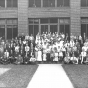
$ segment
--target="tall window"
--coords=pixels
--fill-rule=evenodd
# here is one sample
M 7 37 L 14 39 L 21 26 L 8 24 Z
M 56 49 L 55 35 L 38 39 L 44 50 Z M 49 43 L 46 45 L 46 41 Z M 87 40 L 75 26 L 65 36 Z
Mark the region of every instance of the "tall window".
M 58 19 L 56 18 L 42 18 L 40 19 L 41 27 L 41 34 L 44 32 L 49 32 L 53 33 L 57 32 L 58 23 Z
M 17 23 L 18 25 L 17 19 L 7 19 L 7 39 L 11 39 L 17 37 L 18 33 L 18 28 Z
M 5 0 L 0 0 L 0 7 L 5 7 Z
M 41 7 L 41 0 L 29 0 L 29 7 Z
M 81 0 L 81 7 L 87 7 L 88 5 L 88 0 Z
M 84 37 L 84 32 L 86 35 L 87 38 L 88 36 L 88 17 L 84 17 L 82 18 L 81 19 L 81 36 Z
M 61 18 L 59 24 L 60 22 L 60 33 L 64 33 L 66 35 L 70 36 L 70 19 L 66 18 Z
M 2 37 L 2 39 L 5 39 L 5 19 L 0 19 L 0 37 Z
M 69 7 L 70 5 L 70 0 L 57 0 L 57 7 Z
M 43 0 L 43 7 L 55 7 L 55 0 Z
M 29 19 L 29 35 L 33 35 L 35 38 L 37 34 L 38 34 L 39 30 L 39 19 Z
M 7 0 L 7 7 L 17 7 L 18 2 L 16 1 L 18 0 Z

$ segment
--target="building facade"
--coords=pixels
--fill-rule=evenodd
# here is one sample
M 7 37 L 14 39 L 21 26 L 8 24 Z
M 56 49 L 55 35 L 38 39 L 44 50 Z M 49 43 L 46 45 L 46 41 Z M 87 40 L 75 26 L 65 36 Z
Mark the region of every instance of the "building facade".
M 72 33 L 75 35 L 82 35 L 83 37 L 83 33 L 86 33 L 87 38 L 88 36 L 88 0 L 0 0 L 0 37 L 3 36 L 3 38 L 7 39 L 11 39 L 16 37 L 17 35 L 22 33 L 31 35 L 32 33 L 35 36 L 38 32 L 42 34 L 44 32 L 49 32 L 53 33 L 55 32 L 62 33 L 62 32 L 69 35 Z

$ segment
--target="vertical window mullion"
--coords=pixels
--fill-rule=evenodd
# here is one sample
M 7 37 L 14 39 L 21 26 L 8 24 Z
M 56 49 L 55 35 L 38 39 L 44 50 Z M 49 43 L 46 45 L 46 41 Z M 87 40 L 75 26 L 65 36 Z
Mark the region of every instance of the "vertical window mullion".
M 11 7 L 13 7 L 13 0 L 11 0 Z
M 55 7 L 57 7 L 57 0 L 55 0 Z
M 64 4 L 64 0 L 62 0 L 63 2 L 63 8 L 65 5 Z

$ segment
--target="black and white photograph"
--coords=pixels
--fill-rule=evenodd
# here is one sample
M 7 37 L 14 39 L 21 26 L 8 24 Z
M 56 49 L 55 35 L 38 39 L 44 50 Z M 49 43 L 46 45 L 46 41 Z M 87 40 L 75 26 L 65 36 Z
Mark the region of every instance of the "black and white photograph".
M 0 0 L 0 88 L 88 88 L 88 0 Z

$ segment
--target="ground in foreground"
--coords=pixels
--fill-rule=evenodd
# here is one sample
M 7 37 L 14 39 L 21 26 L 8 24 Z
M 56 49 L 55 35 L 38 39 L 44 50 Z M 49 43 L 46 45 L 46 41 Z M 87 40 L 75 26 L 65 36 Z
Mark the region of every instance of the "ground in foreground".
M 38 65 L 0 65 L 0 70 L 1 68 L 4 69 L 9 69 L 9 70 L 2 74 L 0 74 L 0 88 L 26 88 L 31 80 L 34 74 L 37 69 Z
M 67 74 L 74 86 L 74 88 L 88 88 L 88 65 L 63 65 L 63 67 Z

